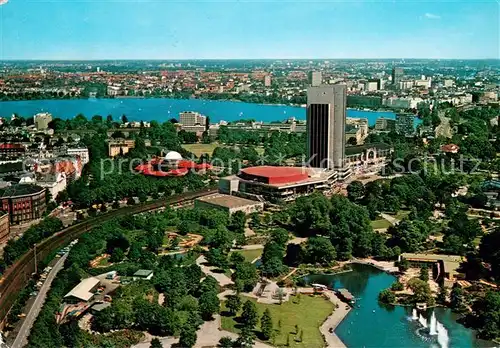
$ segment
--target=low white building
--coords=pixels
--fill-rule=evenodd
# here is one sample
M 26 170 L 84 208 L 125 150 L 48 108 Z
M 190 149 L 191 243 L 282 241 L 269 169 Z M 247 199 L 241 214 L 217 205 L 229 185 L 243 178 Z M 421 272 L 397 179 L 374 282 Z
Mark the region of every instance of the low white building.
M 79 156 L 83 165 L 87 164 L 89 161 L 89 155 L 88 148 L 84 147 L 80 147 L 82 148 L 67 148 L 66 153 L 68 155 Z

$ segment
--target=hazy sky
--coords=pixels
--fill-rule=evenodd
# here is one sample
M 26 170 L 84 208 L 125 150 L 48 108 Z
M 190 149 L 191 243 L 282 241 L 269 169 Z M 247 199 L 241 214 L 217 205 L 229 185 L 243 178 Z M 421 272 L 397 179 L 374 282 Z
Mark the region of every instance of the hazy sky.
M 265 58 L 500 58 L 500 2 L 494 0 L 432 1 L 406 0 L 282 1 L 246 1 L 120 0 L 9 0 L 0 6 L 0 59 L 121 59 Z

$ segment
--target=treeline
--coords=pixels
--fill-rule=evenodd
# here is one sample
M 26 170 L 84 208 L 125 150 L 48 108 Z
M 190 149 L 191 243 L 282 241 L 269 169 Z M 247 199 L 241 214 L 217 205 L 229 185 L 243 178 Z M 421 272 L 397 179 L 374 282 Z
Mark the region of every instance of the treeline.
M 171 211 L 164 213 L 152 213 L 126 217 L 109 222 L 82 236 L 72 249 L 63 270 L 54 282 L 46 302 L 31 332 L 29 343 L 29 347 L 84 346 L 103 346 L 126 347 L 137 343 L 142 336 L 141 330 L 157 335 L 171 335 L 180 336 L 182 347 L 192 347 L 196 340 L 196 331 L 204 319 L 209 320 L 214 314 L 219 312 L 220 303 L 217 297 L 218 285 L 214 278 L 208 277 L 201 282 L 203 274 L 199 266 L 194 263 L 196 255 L 189 254 L 183 258 L 168 256 L 158 256 L 158 244 L 162 244 L 164 230 L 170 217 Z M 77 321 L 71 319 L 62 325 L 56 324 L 54 315 L 58 310 L 66 292 L 76 285 L 81 279 L 97 272 L 102 273 L 112 269 L 118 271 L 123 280 L 139 269 L 148 269 L 155 273 L 151 282 L 138 281 L 117 289 L 113 295 L 113 305 L 95 315 L 91 323 L 92 329 L 106 335 L 92 335 L 78 327 Z M 105 251 L 115 255 L 118 249 L 123 253 L 122 259 L 110 269 L 90 269 L 88 262 Z M 158 300 L 160 292 L 164 294 L 164 301 L 161 305 Z
M 3 273 L 7 267 L 14 263 L 17 259 L 26 253 L 29 249 L 34 247 L 34 245 L 51 236 L 62 229 L 63 227 L 61 220 L 53 217 L 45 217 L 40 223 L 30 226 L 19 239 L 10 239 L 4 248 L 3 253 L 3 257 L 0 261 L 0 272 Z

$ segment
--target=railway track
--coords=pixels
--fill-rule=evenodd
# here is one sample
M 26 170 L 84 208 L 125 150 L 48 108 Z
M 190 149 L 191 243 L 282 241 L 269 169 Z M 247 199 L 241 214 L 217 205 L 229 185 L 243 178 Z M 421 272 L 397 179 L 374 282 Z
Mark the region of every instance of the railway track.
M 71 241 L 77 238 L 91 229 L 105 222 L 121 216 L 132 214 L 136 214 L 153 210 L 169 205 L 173 205 L 184 204 L 200 197 L 215 193 L 217 189 L 205 189 L 196 192 L 186 193 L 148 203 L 126 207 L 111 211 L 66 228 L 37 244 L 36 249 L 36 260 L 40 261 L 44 259 L 52 253 L 68 244 Z M 19 292 L 22 288 L 26 286 L 35 269 L 35 249 L 31 249 L 7 269 L 0 281 L 0 322 L 3 323 Z

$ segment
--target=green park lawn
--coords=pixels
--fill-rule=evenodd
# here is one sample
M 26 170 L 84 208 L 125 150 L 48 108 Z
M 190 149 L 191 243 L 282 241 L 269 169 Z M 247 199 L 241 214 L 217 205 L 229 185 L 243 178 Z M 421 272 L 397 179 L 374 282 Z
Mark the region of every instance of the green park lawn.
M 251 262 L 257 258 L 260 258 L 262 254 L 263 250 L 264 249 L 257 249 L 253 250 L 242 250 L 234 251 L 243 255 L 245 259 L 247 262 Z
M 287 336 L 289 336 L 290 346 L 307 348 L 324 347 L 324 341 L 319 328 L 329 315 L 333 312 L 334 306 L 329 300 L 319 296 L 314 296 L 300 295 L 300 302 L 297 297 L 292 297 L 291 301 L 285 302 L 281 305 L 277 304 L 265 304 L 257 303 L 256 300 L 242 296 L 243 303 L 248 300 L 252 300 L 256 304 L 259 314 L 260 319 L 265 309 L 269 308 L 273 322 L 274 328 L 278 330 L 278 324 L 281 320 L 281 328 L 275 339 L 274 346 L 284 346 L 287 342 Z M 240 313 L 235 317 L 227 316 L 223 305 L 222 320 L 222 329 L 229 331 L 239 333 L 240 329 L 240 325 L 237 321 Z M 295 338 L 299 339 L 299 335 L 295 335 L 295 325 L 299 325 L 299 331 L 303 330 L 302 342 L 296 342 Z M 260 336 L 260 327 L 258 324 L 256 334 L 258 339 Z
M 410 211 L 406 210 L 401 210 L 396 214 L 388 214 L 399 220 L 401 220 L 408 216 L 410 213 Z
M 182 144 L 181 146 L 186 150 L 194 154 L 195 156 L 200 157 L 203 153 L 207 153 L 211 156 L 216 147 L 221 145 L 216 143 L 204 144 L 199 143 L 195 144 Z
M 388 220 L 381 218 L 373 221 L 371 221 L 372 228 L 375 230 L 380 229 L 386 229 L 390 227 L 391 225 L 391 224 Z

